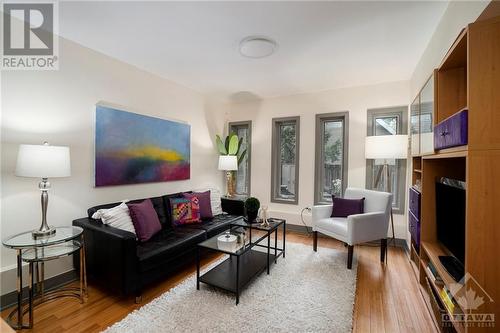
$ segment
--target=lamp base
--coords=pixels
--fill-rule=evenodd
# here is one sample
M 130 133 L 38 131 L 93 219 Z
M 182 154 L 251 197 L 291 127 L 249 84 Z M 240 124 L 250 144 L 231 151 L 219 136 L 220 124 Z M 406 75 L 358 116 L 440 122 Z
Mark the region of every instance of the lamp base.
M 50 228 L 49 226 L 49 229 L 41 231 L 42 230 L 34 230 L 32 233 L 32 237 L 35 239 L 47 238 L 52 236 L 56 233 L 56 229 L 54 228 Z

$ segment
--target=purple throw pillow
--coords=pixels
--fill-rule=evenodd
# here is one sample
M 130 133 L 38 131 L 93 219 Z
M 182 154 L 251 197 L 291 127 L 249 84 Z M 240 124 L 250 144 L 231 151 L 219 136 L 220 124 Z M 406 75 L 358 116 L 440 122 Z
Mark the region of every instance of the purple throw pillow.
M 356 214 L 360 214 L 364 213 L 364 204 L 365 198 L 357 199 L 351 199 L 337 198 L 332 195 L 333 207 L 331 217 L 345 217 Z
M 212 208 L 211 207 L 210 190 L 203 192 L 183 193 L 184 198 L 189 199 L 191 199 L 196 196 L 198 198 L 200 215 L 201 219 L 209 219 L 213 218 Z
M 150 199 L 147 199 L 143 201 L 138 203 L 127 203 L 134 227 L 138 238 L 140 242 L 144 242 L 148 240 L 158 232 L 161 230 L 161 225 L 157 214 Z

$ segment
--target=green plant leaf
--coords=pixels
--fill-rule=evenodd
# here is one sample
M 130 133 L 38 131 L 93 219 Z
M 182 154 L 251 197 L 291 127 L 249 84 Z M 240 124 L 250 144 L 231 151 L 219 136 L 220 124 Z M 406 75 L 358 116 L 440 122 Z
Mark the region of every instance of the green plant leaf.
M 239 156 L 238 155 L 237 161 L 238 165 L 240 165 L 244 158 L 246 154 L 247 150 L 245 148 L 244 152 L 243 150 Z
M 225 148 L 227 152 L 229 152 L 229 143 L 230 135 L 228 135 L 227 137 L 226 135 L 225 142 Z M 230 153 L 226 153 L 228 154 Z
M 238 147 L 237 151 L 235 155 L 239 155 L 240 150 L 242 146 L 243 138 L 240 138 L 238 143 Z
M 236 135 L 232 135 L 229 140 L 229 145 L 228 154 L 231 155 L 236 155 L 236 154 L 238 150 L 238 138 Z
M 221 155 L 227 155 L 227 151 L 219 135 L 216 135 L 216 142 L 218 150 Z

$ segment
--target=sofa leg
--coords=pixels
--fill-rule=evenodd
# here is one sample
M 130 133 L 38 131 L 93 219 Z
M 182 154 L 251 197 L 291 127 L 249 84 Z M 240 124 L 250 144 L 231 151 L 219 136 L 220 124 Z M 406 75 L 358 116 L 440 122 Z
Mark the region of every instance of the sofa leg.
M 142 301 L 142 295 L 139 295 L 135 297 L 135 304 L 140 304 Z
M 347 268 L 350 269 L 352 268 L 353 252 L 353 245 L 348 245 L 348 253 L 347 264 Z
M 316 253 L 317 251 L 318 236 L 318 232 L 316 231 L 315 231 L 313 233 L 313 249 Z
M 387 239 L 381 239 L 381 248 L 380 257 L 380 261 L 383 262 L 385 261 L 385 258 L 387 250 Z

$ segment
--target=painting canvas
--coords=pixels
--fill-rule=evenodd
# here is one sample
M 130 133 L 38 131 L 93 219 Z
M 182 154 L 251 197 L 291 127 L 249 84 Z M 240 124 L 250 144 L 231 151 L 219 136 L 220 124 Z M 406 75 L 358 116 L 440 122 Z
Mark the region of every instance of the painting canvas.
M 98 105 L 96 109 L 95 140 L 95 186 L 105 186 L 190 179 L 190 126 L 186 124 L 133 113 Z

